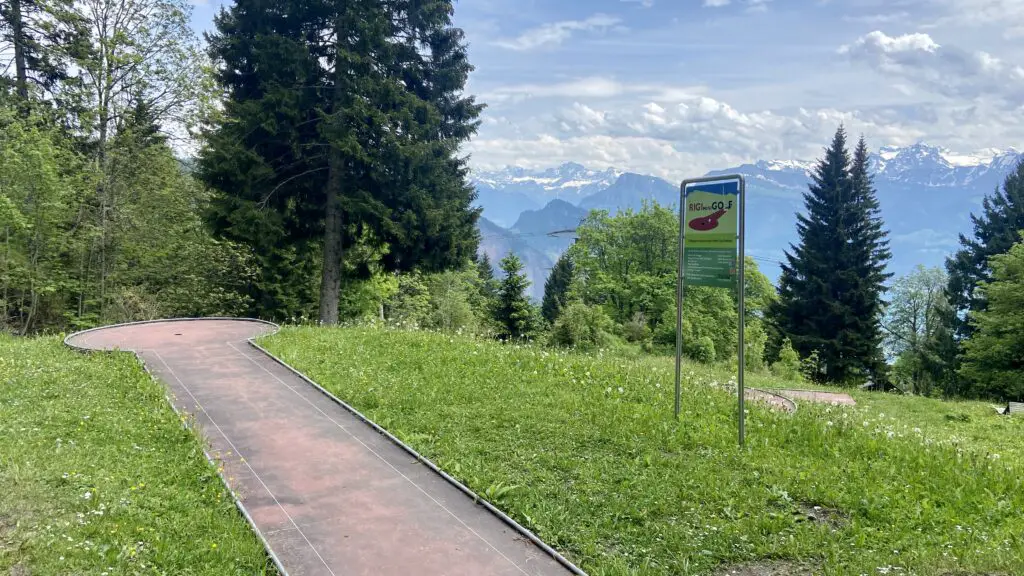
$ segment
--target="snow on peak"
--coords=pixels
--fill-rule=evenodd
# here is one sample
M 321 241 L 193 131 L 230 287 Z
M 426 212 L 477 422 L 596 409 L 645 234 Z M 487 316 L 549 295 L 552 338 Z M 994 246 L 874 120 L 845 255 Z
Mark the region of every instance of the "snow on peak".
M 497 188 L 519 187 L 528 186 L 535 192 L 556 197 L 565 194 L 581 196 L 590 194 L 608 187 L 623 173 L 613 167 L 602 171 L 591 170 L 576 162 L 567 162 L 559 166 L 538 170 L 534 170 L 511 166 L 499 171 L 491 172 L 481 171 L 472 173 L 471 180 Z

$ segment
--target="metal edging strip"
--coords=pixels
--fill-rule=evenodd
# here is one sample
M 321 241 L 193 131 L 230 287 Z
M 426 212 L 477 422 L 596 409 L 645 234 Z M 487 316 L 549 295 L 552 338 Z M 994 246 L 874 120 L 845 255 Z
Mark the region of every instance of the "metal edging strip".
M 389 432 L 307 376 L 268 351 L 250 338 L 249 344 L 277 363 L 282 366 L 326 396 L 330 400 L 352 414 L 440 476 L 464 494 L 472 499 L 521 535 L 525 537 L 564 567 L 577 576 L 589 576 L 585 572 L 544 542 L 530 530 L 520 524 L 456 479 L 445 472 L 432 462 Z
M 345 410 L 349 412 L 437 474 L 465 495 L 471 498 L 518 533 L 526 538 L 568 570 L 578 576 L 589 575 L 548 545 L 531 531 L 516 521 L 456 479 L 445 472 L 435 464 L 351 406 L 337 397 L 317 383 L 255 342 L 255 338 L 248 338 L 247 343 L 307 383 Z M 82 352 L 113 352 L 80 347 L 69 342 L 73 337 L 100 330 L 127 326 L 184 321 L 209 321 L 224 320 L 257 322 L 274 327 L 274 331 L 260 336 L 270 335 L 280 331 L 280 325 L 263 320 L 248 318 L 210 317 L 208 318 L 186 318 L 139 321 L 92 328 L 70 334 L 64 338 L 64 344 L 70 348 Z M 272 550 L 268 542 L 256 526 L 249 513 L 228 484 L 222 473 L 218 471 L 218 475 L 234 499 L 236 506 L 241 512 L 254 531 L 282 576 L 289 576 L 280 560 Z M 138 353 L 132 352 L 145 372 L 156 380 Z M 182 415 L 169 396 L 164 394 L 176 414 Z M 215 464 L 204 447 L 203 454 L 211 464 Z

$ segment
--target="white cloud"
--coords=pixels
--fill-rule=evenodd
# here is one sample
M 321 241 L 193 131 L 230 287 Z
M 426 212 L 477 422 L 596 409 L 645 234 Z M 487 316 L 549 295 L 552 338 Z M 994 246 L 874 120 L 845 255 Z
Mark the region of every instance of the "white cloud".
M 511 164 L 527 167 L 547 167 L 569 160 L 597 166 L 612 166 L 676 179 L 759 159 L 810 160 L 817 158 L 841 122 L 854 135 L 864 134 L 874 150 L 884 145 L 906 146 L 923 140 L 963 151 L 989 146 L 1005 147 L 1016 143 L 1024 129 L 1024 115 L 1007 117 L 990 105 L 922 105 L 918 108 L 892 107 L 856 111 L 831 108 L 747 111 L 706 95 L 693 94 L 675 101 L 644 100 L 633 97 L 632 102 L 612 101 L 605 106 L 577 100 L 550 113 L 539 113 L 529 118 L 523 126 L 500 130 L 485 126 L 469 147 L 474 168 L 491 169 Z
M 703 6 L 708 7 L 721 7 L 729 5 L 731 2 L 731 0 L 703 0 Z
M 772 0 L 748 0 L 748 12 L 762 12 L 767 11 L 768 7 L 768 3 Z
M 874 31 L 859 38 L 851 44 L 842 46 L 839 52 L 853 61 L 866 65 L 884 74 L 899 78 L 939 95 L 959 99 L 998 99 L 1015 106 L 1024 104 L 1024 68 L 1003 61 L 983 51 L 968 52 L 955 47 L 939 45 L 927 34 L 918 33 L 891 37 L 880 31 Z
M 495 44 L 501 47 L 517 51 L 526 51 L 546 46 L 559 45 L 568 39 L 576 32 L 593 31 L 605 31 L 617 25 L 621 22 L 620 18 L 598 13 L 584 20 L 573 20 L 550 23 L 527 31 L 513 39 L 497 40 Z
M 489 102 L 500 102 L 510 100 L 520 101 L 531 98 L 569 98 L 573 99 L 588 98 L 603 99 L 632 94 L 646 95 L 659 100 L 674 100 L 687 98 L 704 92 L 706 88 L 698 86 L 640 83 L 626 83 L 610 77 L 591 76 L 547 84 L 523 84 L 502 86 L 481 92 L 481 100 Z

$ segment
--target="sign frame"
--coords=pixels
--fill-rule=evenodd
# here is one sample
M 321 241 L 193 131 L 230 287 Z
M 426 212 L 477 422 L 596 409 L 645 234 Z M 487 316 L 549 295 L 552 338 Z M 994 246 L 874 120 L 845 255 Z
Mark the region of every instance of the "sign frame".
M 682 309 L 685 292 L 685 233 L 687 205 L 686 197 L 687 189 L 702 184 L 738 182 L 738 192 L 739 210 L 736 237 L 738 247 L 736 288 L 738 304 L 738 344 L 737 348 L 738 366 L 738 440 L 741 447 L 745 444 L 745 404 L 744 367 L 745 313 L 745 213 L 746 204 L 744 175 L 739 174 L 727 174 L 719 176 L 686 179 L 680 184 L 679 233 L 676 302 L 677 309 L 676 328 L 675 389 L 675 418 L 679 420 L 681 405 L 682 334 Z

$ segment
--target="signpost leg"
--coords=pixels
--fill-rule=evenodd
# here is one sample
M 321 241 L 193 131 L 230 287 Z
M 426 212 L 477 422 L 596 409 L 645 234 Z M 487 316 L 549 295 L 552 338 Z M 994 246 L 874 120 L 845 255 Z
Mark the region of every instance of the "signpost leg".
M 684 225 L 685 221 L 685 194 L 687 182 L 683 181 L 680 191 L 680 201 L 678 262 L 676 302 L 677 309 L 676 328 L 675 388 L 675 396 L 674 413 L 677 420 L 679 419 L 681 406 L 681 371 L 682 349 L 682 307 L 684 292 L 684 265 L 685 243 Z
M 745 246 L 744 238 L 745 234 L 745 181 L 742 177 L 739 182 L 739 194 L 740 198 L 739 215 L 739 229 L 738 248 L 739 252 L 738 267 L 738 314 L 739 318 L 738 327 L 738 383 L 739 412 L 738 416 L 739 444 L 742 448 L 745 442 L 745 390 L 744 383 L 745 361 Z

